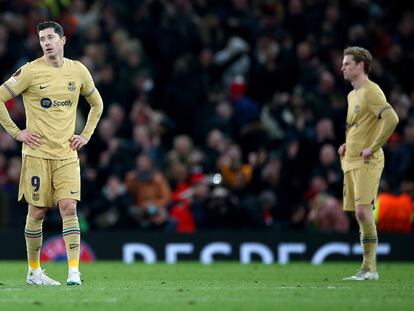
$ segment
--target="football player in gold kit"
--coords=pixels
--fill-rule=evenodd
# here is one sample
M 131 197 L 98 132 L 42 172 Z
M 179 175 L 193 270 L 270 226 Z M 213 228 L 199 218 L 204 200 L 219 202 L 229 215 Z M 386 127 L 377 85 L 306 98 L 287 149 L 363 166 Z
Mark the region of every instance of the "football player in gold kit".
M 355 212 L 360 231 L 360 239 L 363 251 L 363 261 L 360 270 L 353 276 L 345 278 L 343 280 L 377 280 L 379 276 L 376 268 L 376 249 L 378 241 L 377 233 L 373 215 L 373 203 L 376 197 L 381 176 L 384 165 L 384 155 L 382 147 L 386 142 L 398 123 L 398 118 L 394 110 L 388 103 L 383 92 L 377 84 L 367 78 L 372 65 L 372 57 L 369 51 L 360 47 L 348 47 L 344 51 L 342 70 L 345 79 L 352 84 L 353 89 L 348 95 L 348 106 L 346 122 L 346 134 L 345 143 L 340 146 L 338 150 L 341 160 L 341 164 L 344 175 L 344 210 Z
M 67 285 L 81 285 L 79 266 L 80 242 L 80 231 L 76 208 L 77 203 L 80 199 L 80 168 L 77 150 L 87 144 L 98 122 L 103 110 L 102 99 L 87 68 L 80 62 L 64 58 L 64 47 L 66 40 L 63 29 L 58 23 L 49 21 L 37 24 L 37 29 L 43 56 L 21 67 L 0 88 L 0 122 L 9 134 L 22 143 L 22 167 L 19 188 L 19 200 L 25 200 L 28 204 L 25 232 L 28 262 L 28 271 L 26 283 L 36 285 L 60 285 L 60 283 L 47 276 L 40 267 L 40 252 L 43 234 L 42 223 L 48 208 L 58 206 L 63 224 L 62 234 L 65 242 L 69 268 L 67 281 Z M 5 101 L 22 94 L 26 117 L 26 128 L 22 130 L 18 128 L 11 118 L 5 106 Z M 91 106 L 84 129 L 79 135 L 74 134 L 79 94 L 83 95 Z

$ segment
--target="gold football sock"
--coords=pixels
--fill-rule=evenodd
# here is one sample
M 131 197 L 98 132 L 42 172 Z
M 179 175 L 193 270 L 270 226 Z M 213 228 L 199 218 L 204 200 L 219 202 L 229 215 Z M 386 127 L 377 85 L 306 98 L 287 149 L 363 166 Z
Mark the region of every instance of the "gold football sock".
M 360 225 L 361 243 L 363 251 L 363 262 L 361 268 L 362 270 L 375 271 L 376 269 L 376 250 L 378 242 L 377 232 L 375 224 L 372 219 L 372 222 L 364 223 Z
M 63 228 L 62 233 L 65 243 L 69 269 L 78 269 L 79 265 L 80 245 L 80 231 L 79 224 L 77 216 L 70 216 L 63 218 Z
M 27 253 L 28 265 L 31 270 L 40 269 L 40 252 L 43 238 L 42 227 L 43 220 L 37 220 L 33 218 L 28 215 L 26 219 L 25 232 L 25 237 Z

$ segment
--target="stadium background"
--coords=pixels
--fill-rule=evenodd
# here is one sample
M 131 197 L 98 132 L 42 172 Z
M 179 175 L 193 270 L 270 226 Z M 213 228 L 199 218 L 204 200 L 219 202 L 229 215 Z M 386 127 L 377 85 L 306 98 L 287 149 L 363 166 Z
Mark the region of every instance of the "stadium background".
M 40 21 L 51 18 L 63 24 L 68 39 L 64 56 L 81 60 L 89 69 L 104 100 L 105 112 L 93 138 L 80 155 L 82 170 L 82 201 L 79 205 L 83 238 L 97 249 L 98 257 L 106 258 L 104 239 L 108 233 L 121 236 L 114 258 L 121 259 L 122 243 L 141 241 L 149 244 L 161 241 L 198 241 L 214 235 L 211 241 L 233 241 L 234 234 L 244 241 L 261 241 L 272 249 L 284 240 L 329 242 L 333 237 L 347 244 L 352 255 L 352 245 L 358 242 L 357 227 L 351 216 L 341 213 L 342 177 L 336 153 L 337 146 L 344 141 L 346 95 L 350 88 L 343 80 L 340 70 L 343 48 L 352 45 L 364 46 L 372 52 L 375 60 L 370 78 L 381 86 L 400 119 L 397 130 L 385 147 L 386 164 L 380 188 L 385 208 L 400 212 L 393 214 L 380 214 L 380 237 L 398 250 L 399 235 L 383 233 L 391 231 L 410 239 L 414 191 L 414 96 L 411 75 L 414 64 L 414 4 L 410 1 L 237 0 L 221 1 L 193 0 L 137 1 L 32 1 L 0 1 L 0 78 L 4 81 L 22 65 L 41 55 L 35 25 Z M 1 258 L 24 258 L 24 241 L 22 235 L 26 209 L 16 202 L 20 164 L 20 145 L 0 128 L 0 226 L 2 240 L 8 240 L 17 250 L 8 254 L 1 254 Z M 165 182 L 158 209 L 140 209 L 129 180 L 139 173 L 136 160 L 141 154 L 151 161 Z M 20 127 L 24 128 L 24 113 L 21 98 L 7 102 L 10 114 Z M 47 233 L 58 234 L 61 229 L 58 213 L 50 213 L 45 223 Z M 87 104 L 81 99 L 78 120 L 80 129 L 87 113 Z M 396 259 L 412 260 L 414 255 L 401 249 L 396 254 Z

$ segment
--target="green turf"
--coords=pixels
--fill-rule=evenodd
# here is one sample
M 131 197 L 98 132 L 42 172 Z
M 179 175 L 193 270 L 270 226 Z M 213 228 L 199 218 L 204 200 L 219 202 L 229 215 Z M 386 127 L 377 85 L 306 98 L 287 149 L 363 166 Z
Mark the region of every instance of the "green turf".
M 57 311 L 74 310 L 102 311 L 111 310 L 125 311 L 130 310 L 211 310 L 215 311 L 226 310 L 328 310 L 332 311 L 345 310 L 414 310 L 414 264 L 388 263 L 379 266 L 380 280 L 375 282 L 349 282 L 341 281 L 342 277 L 354 272 L 359 263 L 330 263 L 319 266 L 297 263 L 284 266 L 255 264 L 243 265 L 236 263 L 219 263 L 207 266 L 196 263 L 182 263 L 175 265 L 158 264 L 152 265 L 136 264 L 128 265 L 117 262 L 102 262 L 82 265 L 84 285 L 78 286 L 37 287 L 24 284 L 26 267 L 25 262 L 0 261 L 0 310 L 8 311 L 51 310 Z M 49 275 L 60 281 L 65 281 L 66 266 L 62 263 L 43 264 Z

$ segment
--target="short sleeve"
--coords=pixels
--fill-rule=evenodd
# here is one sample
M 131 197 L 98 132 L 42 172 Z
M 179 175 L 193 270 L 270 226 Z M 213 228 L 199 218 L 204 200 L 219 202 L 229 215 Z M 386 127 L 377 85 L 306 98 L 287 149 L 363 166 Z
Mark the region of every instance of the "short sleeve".
M 94 91 L 95 89 L 95 85 L 92 77 L 88 69 L 82 63 L 78 63 L 80 64 L 82 80 L 82 84 L 80 92 L 80 94 L 86 97 L 90 96 Z
M 26 64 L 17 70 L 8 80 L 3 83 L 3 86 L 15 97 L 16 97 L 25 91 L 30 85 L 32 76 L 29 64 Z
M 375 85 L 374 86 L 368 89 L 366 95 L 366 97 L 368 108 L 377 118 L 379 118 L 382 112 L 387 109 L 391 107 L 387 101 L 385 96 L 379 86 Z

